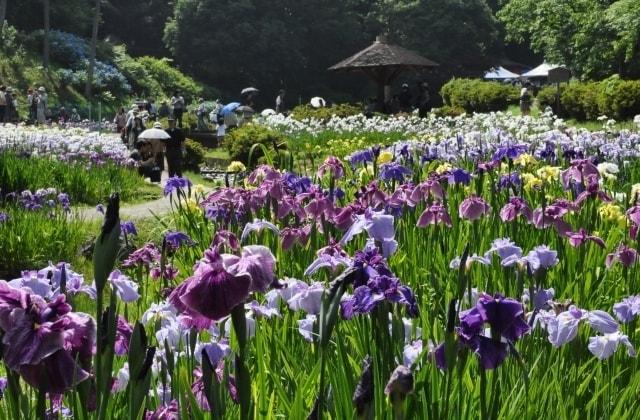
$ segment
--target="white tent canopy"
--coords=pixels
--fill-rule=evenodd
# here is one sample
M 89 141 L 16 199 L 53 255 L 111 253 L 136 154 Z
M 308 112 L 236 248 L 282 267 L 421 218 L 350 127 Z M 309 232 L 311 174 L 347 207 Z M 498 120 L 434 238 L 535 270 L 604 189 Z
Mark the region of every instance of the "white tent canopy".
M 489 80 L 499 80 L 512 79 L 516 79 L 520 77 L 519 75 L 508 70 L 501 66 L 488 71 L 484 75 L 484 79 Z
M 545 62 L 533 69 L 521 75 L 523 77 L 528 78 L 543 77 L 547 77 L 550 70 L 557 68 L 562 66 L 551 64 Z

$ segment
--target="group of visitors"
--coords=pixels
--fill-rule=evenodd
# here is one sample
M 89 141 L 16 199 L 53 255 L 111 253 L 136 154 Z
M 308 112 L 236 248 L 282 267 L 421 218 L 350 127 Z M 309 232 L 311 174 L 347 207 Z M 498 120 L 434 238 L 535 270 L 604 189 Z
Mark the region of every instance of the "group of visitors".
M 375 112 L 382 112 L 387 114 L 410 113 L 417 109 L 421 118 L 426 117 L 430 109 L 430 102 L 429 87 L 427 83 L 423 81 L 418 81 L 414 93 L 410 88 L 409 84 L 405 83 L 402 84 L 400 92 L 395 94 L 383 104 L 378 103 L 378 98 L 371 98 L 366 108 L 365 114 L 371 116 Z
M 166 157 L 169 177 L 178 176 L 182 176 L 182 160 L 185 153 L 185 136 L 182 130 L 176 126 L 176 120 L 173 116 L 169 116 L 168 121 L 169 127 L 165 130 L 168 135 L 168 139 L 150 138 L 149 139 L 143 138 L 137 139 L 130 157 L 137 162 L 140 175 L 146 178 L 150 178 L 152 182 L 160 182 L 161 174 L 164 169 L 164 162 Z M 159 122 L 155 122 L 152 127 L 162 131 L 162 124 Z
M 28 89 L 27 93 L 28 123 L 45 124 L 47 119 L 50 115 L 48 104 L 48 99 L 46 91 L 44 87 L 40 87 L 35 93 L 32 89 Z M 10 87 L 0 85 L 0 123 L 18 123 L 20 120 L 18 104 L 18 94 Z

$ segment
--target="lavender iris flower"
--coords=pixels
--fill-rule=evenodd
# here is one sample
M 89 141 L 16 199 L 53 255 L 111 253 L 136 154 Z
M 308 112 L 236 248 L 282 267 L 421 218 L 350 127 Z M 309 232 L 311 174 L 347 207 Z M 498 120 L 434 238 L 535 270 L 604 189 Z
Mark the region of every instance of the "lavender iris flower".
M 127 276 L 123 274 L 118 270 L 113 270 L 108 278 L 108 280 L 118 296 L 123 302 L 128 303 L 136 301 L 140 296 L 138 292 L 138 284 L 133 281 Z
M 320 313 L 321 306 L 323 297 L 325 293 L 325 288 L 321 282 L 315 282 L 310 285 L 302 282 L 299 282 L 297 290 L 287 301 L 289 308 L 294 311 L 302 310 L 309 314 L 313 314 L 316 315 Z
M 14 279 L 7 283 L 12 287 L 17 288 L 26 288 L 29 292 L 39 296 L 45 299 L 50 299 L 53 294 L 53 287 L 50 280 L 45 273 L 33 271 L 23 271 L 20 278 Z
M 348 159 L 352 167 L 354 167 L 359 163 L 365 164 L 369 162 L 373 162 L 375 158 L 373 151 L 374 150 L 368 149 L 352 153 Z
M 512 160 L 516 159 L 520 155 L 528 150 L 528 146 L 525 144 L 518 144 L 514 145 L 508 145 L 499 147 L 494 154 L 492 158 L 493 161 L 499 161 L 505 158 Z
M 164 189 L 164 196 L 168 196 L 176 192 L 180 192 L 191 187 L 193 185 L 189 179 L 175 176 L 176 177 L 170 177 L 166 182 Z
M 579 309 L 572 305 L 568 310 L 556 315 L 546 316 L 542 314 L 543 323 L 546 325 L 547 332 L 549 333 L 548 338 L 549 342 L 555 347 L 559 347 L 573 340 L 577 335 L 580 322 L 587 317 L 587 312 Z
M 627 323 L 631 321 L 640 314 L 640 295 L 625 297 L 621 302 L 614 304 L 613 310 L 617 318 L 622 322 Z
M 504 262 L 508 258 L 513 258 L 514 256 L 518 258 L 522 256 L 522 249 L 519 247 L 512 241 L 508 238 L 498 238 L 493 241 L 490 248 L 484 255 L 485 258 L 490 259 L 495 252 L 500 258 L 501 262 Z
M 619 344 L 624 345 L 627 349 L 627 354 L 631 357 L 636 357 L 636 352 L 627 335 L 625 335 L 618 331 L 612 333 L 608 333 L 601 336 L 590 337 L 588 347 L 589 351 L 600 360 L 606 359 L 613 355 L 617 349 Z
M 614 252 L 607 255 L 605 260 L 607 268 L 611 268 L 615 262 L 620 262 L 623 266 L 628 268 L 637 262 L 639 258 L 638 253 L 635 249 L 628 247 L 622 243 L 618 247 Z
M 314 332 L 314 325 L 317 319 L 317 316 L 312 314 L 308 314 L 305 318 L 297 321 L 299 333 L 303 336 L 305 340 L 309 342 L 313 342 L 316 336 Z
M 606 312 L 599 310 L 588 311 L 587 318 L 590 326 L 597 331 L 603 334 L 610 334 L 615 332 L 619 330 L 619 325 L 614 319 L 611 315 Z
M 317 177 L 322 178 L 325 173 L 329 173 L 332 179 L 341 179 L 344 175 L 344 167 L 341 161 L 337 158 L 333 156 L 329 156 L 319 168 L 317 172 Z
M 141 265 L 148 268 L 155 263 L 159 262 L 160 258 L 160 252 L 157 248 L 153 243 L 147 243 L 141 248 L 131 253 L 123 263 L 123 267 L 129 268 Z
M 280 235 L 280 231 L 274 224 L 269 222 L 265 220 L 258 219 L 254 219 L 254 221 L 249 223 L 245 224 L 240 240 L 244 242 L 250 234 L 250 233 L 255 231 L 259 232 L 265 229 L 271 230 L 273 232 L 277 235 Z

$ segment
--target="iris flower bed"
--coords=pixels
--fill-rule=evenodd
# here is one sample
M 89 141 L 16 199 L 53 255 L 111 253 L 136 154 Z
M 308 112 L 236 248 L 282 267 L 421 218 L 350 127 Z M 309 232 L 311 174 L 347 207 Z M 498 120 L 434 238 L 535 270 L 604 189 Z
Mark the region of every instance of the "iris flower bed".
M 472 117 L 459 127 L 478 127 L 476 131 L 443 127 L 429 138 L 352 151 L 344 160 L 330 156 L 305 176 L 264 166 L 206 195 L 184 178 L 171 178 L 165 187 L 174 211 L 157 221 L 165 230 L 162 243 L 147 243 L 130 252 L 136 227 L 118 220 L 118 196 L 111 197 L 94 251 L 94 276 L 90 282 L 63 262 L 0 284 L 0 316 L 7 376 L 3 405 L 7 416 L 16 418 L 22 413 L 69 415 L 79 418 L 348 418 L 524 418 L 574 417 L 577 410 L 586 417 L 629 418 L 638 411 L 637 319 L 639 312 L 640 136 L 631 132 L 564 131 L 521 126 L 521 119 L 479 127 L 481 117 Z

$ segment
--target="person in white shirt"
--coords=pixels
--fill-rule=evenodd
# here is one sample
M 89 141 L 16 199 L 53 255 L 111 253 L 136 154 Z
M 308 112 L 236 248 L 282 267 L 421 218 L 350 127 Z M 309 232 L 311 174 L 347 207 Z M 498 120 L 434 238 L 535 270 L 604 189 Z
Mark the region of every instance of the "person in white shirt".
M 218 117 L 217 136 L 217 142 L 218 146 L 221 146 L 223 141 L 226 134 L 226 126 L 224 120 L 224 118 L 220 117 L 219 119 Z
M 185 105 L 185 101 L 178 91 L 175 91 L 171 99 L 171 104 L 173 111 L 173 117 L 175 118 L 178 127 L 182 128 L 182 119 Z
M 276 105 L 275 109 L 276 113 L 282 113 L 284 110 L 284 103 L 285 93 L 286 93 L 284 89 L 280 89 L 278 96 L 276 98 Z

